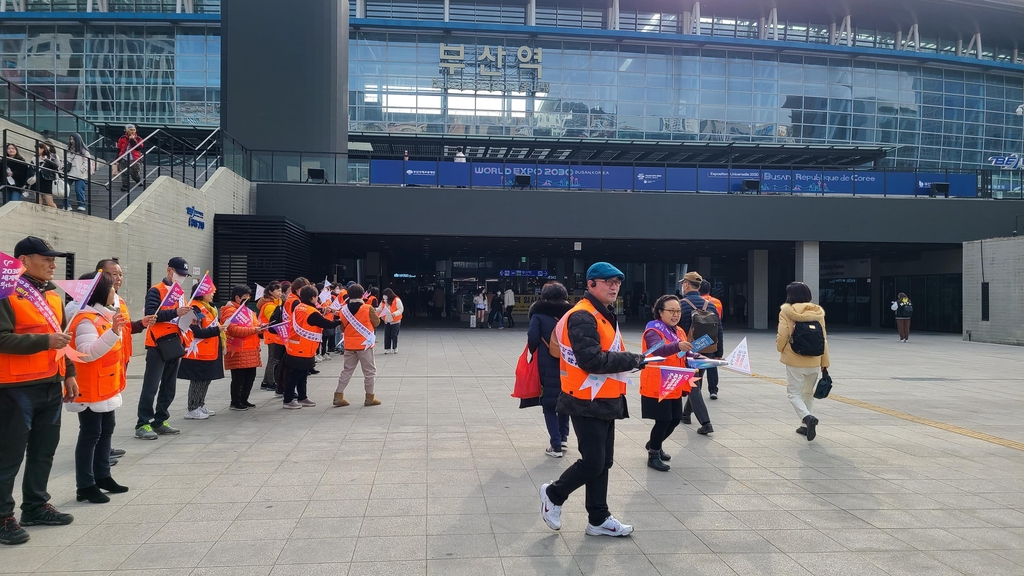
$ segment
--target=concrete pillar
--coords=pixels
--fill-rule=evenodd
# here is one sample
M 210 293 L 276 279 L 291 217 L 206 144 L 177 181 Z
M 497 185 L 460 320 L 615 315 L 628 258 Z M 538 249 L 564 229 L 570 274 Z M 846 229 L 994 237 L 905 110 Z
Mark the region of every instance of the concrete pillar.
M 768 330 L 768 250 L 749 250 L 748 255 L 748 288 L 747 292 L 748 308 L 748 327 L 759 330 Z
M 801 242 L 796 242 L 796 259 L 795 276 L 796 280 L 804 283 L 810 288 L 813 302 L 818 303 L 820 299 L 819 295 L 820 275 L 819 244 L 817 241 L 805 241 Z
M 696 271 L 703 277 L 706 279 L 709 279 L 711 275 L 711 257 L 699 257 Z

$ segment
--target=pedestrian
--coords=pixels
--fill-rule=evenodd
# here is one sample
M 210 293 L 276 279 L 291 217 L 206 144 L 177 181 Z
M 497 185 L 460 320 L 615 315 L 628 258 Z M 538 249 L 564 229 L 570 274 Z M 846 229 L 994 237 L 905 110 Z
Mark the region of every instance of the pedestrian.
M 446 300 L 443 286 L 439 285 L 436 285 L 432 295 L 432 305 L 435 319 L 440 319 L 443 317 L 445 310 L 445 304 Z
M 492 323 L 496 323 L 499 329 L 504 329 L 504 314 L 503 293 L 499 288 L 492 296 L 489 303 L 490 311 L 488 321 L 488 327 L 490 328 Z
M 262 335 L 268 350 L 268 362 L 261 383 L 261 390 L 276 390 L 276 381 L 275 374 L 278 365 L 284 353 L 283 341 L 275 330 L 265 330 Z M 259 325 L 269 326 L 273 325 L 272 317 L 282 302 L 282 298 L 285 294 L 281 282 L 273 281 L 268 284 L 263 296 L 257 303 Z
M 481 288 L 475 296 L 474 295 L 473 301 L 476 312 L 477 320 L 477 325 L 480 329 L 487 325 L 486 320 L 487 303 L 486 296 L 486 288 Z
M 719 389 L 719 373 L 717 367 L 705 369 L 705 380 L 707 384 L 707 388 L 710 400 L 717 400 Z M 702 280 L 699 290 L 700 297 L 711 303 L 717 311 L 720 321 L 724 319 L 722 302 L 717 298 L 710 295 L 711 289 L 711 284 L 706 280 Z M 721 335 L 717 341 L 717 350 L 704 355 L 713 359 L 719 359 L 723 358 L 724 343 L 724 326 Z
M 68 159 L 68 168 L 67 177 L 74 185 L 76 200 L 76 211 L 87 211 L 87 201 L 86 197 L 87 183 L 95 168 L 95 163 L 92 155 L 85 144 L 80 134 L 73 132 L 69 138 Z
M 559 321 L 573 306 L 568 301 L 568 294 L 565 286 L 557 282 L 549 282 L 543 286 L 539 299 L 530 307 L 527 340 L 530 353 L 538 356 L 537 361 L 542 387 L 542 395 L 540 399 L 546 426 L 549 436 L 549 444 L 544 453 L 551 457 L 562 458 L 568 445 L 569 415 L 557 413 L 556 406 L 561 389 L 559 360 L 560 354 L 552 355 L 550 337 Z
M 376 311 L 379 318 L 385 323 L 384 336 L 384 354 L 397 354 L 398 337 L 404 312 L 403 302 L 390 287 L 384 290 L 381 306 Z
M 380 300 L 380 293 L 378 288 L 372 286 L 364 295 L 364 302 L 369 305 L 375 309 L 379 306 Z M 337 349 L 343 353 L 340 342 Z
M 910 327 L 913 310 L 913 306 L 906 293 L 900 292 L 897 296 L 896 300 L 892 302 L 891 310 L 895 312 L 896 322 L 900 341 L 905 343 L 909 341 Z
M 374 361 L 375 329 L 381 323 L 377 312 L 363 301 L 364 290 L 361 285 L 355 284 L 348 287 L 349 302 L 341 308 L 341 325 L 344 330 L 344 366 L 339 378 L 333 402 L 334 406 L 341 407 L 351 405 L 344 397 L 344 392 L 354 373 L 356 366 L 359 366 L 363 374 L 365 395 L 364 406 L 376 406 L 382 403 L 375 396 L 374 389 L 376 370 Z
M 62 298 L 52 280 L 56 267 L 55 258 L 67 256 L 39 237 L 30 236 L 16 243 L 14 255 L 25 267 L 14 294 L 0 301 L 0 438 L 0 544 L 20 544 L 29 540 L 29 535 L 22 526 L 49 525 L 68 525 L 74 520 L 72 515 L 59 512 L 50 504 L 47 486 L 55 451 L 60 439 L 61 405 L 79 396 L 75 365 L 57 357 L 57 351 L 69 345 L 72 337 L 63 331 L 67 325 Z M 22 483 L 21 524 L 14 518 L 14 485 L 24 460 L 25 468 Z
M 717 309 L 709 302 L 703 299 L 699 294 L 699 288 L 704 279 L 696 272 L 691 271 L 686 274 L 680 282 L 682 315 L 679 324 L 691 342 L 701 335 L 694 332 L 694 318 L 704 318 L 707 322 L 717 318 L 717 329 L 711 329 L 715 334 L 709 334 L 714 342 L 720 342 L 722 337 L 720 317 L 717 316 Z M 681 422 L 687 425 L 691 425 L 691 414 L 695 414 L 701 426 L 697 431 L 698 434 L 705 435 L 714 432 L 706 405 L 701 394 L 703 371 L 698 371 L 692 382 L 691 390 L 684 404 Z M 714 353 L 717 349 L 714 345 L 694 352 L 705 354 Z M 701 326 L 706 327 L 706 323 Z
M 295 303 L 288 312 L 290 327 L 289 337 L 286 341 L 286 354 L 282 362 L 286 380 L 283 402 L 283 408 L 292 410 L 316 406 L 315 402 L 307 398 L 307 379 L 313 369 L 315 356 L 322 338 L 322 330 L 337 327 L 341 322 L 327 320 L 316 310 L 317 289 L 302 278 L 298 278 L 293 284 L 293 289 L 296 284 L 302 285 Z
M 5 201 L 9 202 L 14 201 L 22 201 L 24 198 L 24 189 L 28 186 L 27 181 L 30 175 L 30 166 L 20 154 L 18 147 L 12 143 L 8 143 L 5 153 L 6 173 Z
M 656 366 L 649 366 L 641 372 L 640 387 L 642 418 L 655 420 L 650 433 L 649 441 L 645 447 L 648 452 L 648 467 L 661 471 L 667 471 L 671 468 L 666 462 L 672 459 L 663 449 L 663 443 L 683 419 L 683 406 L 684 386 L 679 386 L 663 395 L 661 389 L 661 377 L 660 366 L 686 368 L 686 354 L 692 350 L 685 333 L 678 325 L 682 315 L 681 301 L 676 295 L 662 295 L 653 306 L 653 319 L 646 326 L 643 335 L 643 352 L 646 356 L 650 350 L 666 360 Z
M 129 192 L 129 177 L 137 184 L 141 181 L 142 161 L 142 152 L 143 140 L 137 136 L 136 127 L 132 124 L 127 124 L 124 133 L 117 141 L 119 166 L 122 180 L 121 192 Z
M 738 291 L 733 300 L 733 306 L 735 315 L 738 323 L 742 325 L 747 324 L 747 319 L 746 310 L 747 300 L 742 291 Z
M 147 291 L 144 311 L 147 316 L 155 315 L 155 322 L 147 329 L 145 338 L 146 364 L 139 401 L 135 437 L 144 440 L 156 440 L 158 435 L 177 434 L 181 431 L 168 425 L 169 408 L 175 397 L 179 362 L 184 353 L 184 336 L 177 323 L 178 318 L 190 312 L 192 308 L 183 304 L 184 295 L 178 300 L 166 298 L 175 285 L 184 281 L 189 275 L 187 262 L 181 257 L 173 257 L 168 262 L 165 278 Z
M 795 432 L 806 436 L 808 441 L 815 439 L 818 420 L 811 412 L 814 400 L 813 393 L 821 370 L 827 370 L 830 363 L 825 325 L 825 311 L 811 301 L 812 295 L 810 288 L 802 282 L 793 282 L 786 287 L 787 298 L 780 311 L 776 345 L 781 355 L 780 360 L 786 366 L 787 380 L 787 395 L 802 424 Z
M 246 285 L 236 285 L 231 292 L 231 300 L 220 311 L 220 323 L 226 327 L 226 335 L 224 359 L 224 369 L 231 372 L 230 389 L 231 407 L 236 410 L 256 407 L 248 401 L 256 377 L 257 369 L 262 366 L 261 356 L 260 337 L 265 332 L 266 324 L 260 323 L 255 314 L 248 310 L 242 310 L 251 296 L 251 289 Z
M 191 306 L 196 318 L 190 328 L 190 342 L 184 357 L 180 360 L 177 377 L 190 381 L 188 392 L 186 419 L 203 420 L 213 416 L 215 412 L 206 408 L 205 402 L 208 389 L 213 380 L 224 379 L 224 366 L 223 359 L 225 326 L 218 321 L 217 311 L 212 302 L 216 289 L 214 288 L 192 300 Z
M 572 492 L 586 485 L 586 507 L 588 514 L 588 524 L 585 531 L 588 535 L 624 536 L 632 533 L 634 527 L 621 523 L 610 514 L 607 502 L 608 476 L 613 463 L 615 432 L 615 420 L 629 417 L 625 395 L 629 371 L 644 367 L 644 356 L 626 351 L 613 309 L 625 275 L 608 262 L 597 262 L 586 273 L 587 289 L 583 297 L 558 323 L 554 332 L 560 351 L 561 392 L 555 408 L 558 413 L 569 415 L 576 434 L 581 458 L 566 470 L 557 481 L 542 484 L 540 491 L 542 520 L 551 528 L 558 531 L 561 527 L 561 508 Z
M 508 285 L 503 295 L 504 313 L 506 319 L 507 319 L 509 328 L 514 328 L 514 320 L 512 315 L 515 305 L 515 294 L 510 284 Z
M 107 503 L 111 499 L 101 491 L 120 494 L 129 489 L 118 484 L 111 477 L 111 440 L 115 425 L 115 410 L 122 405 L 122 393 L 126 386 L 123 333 L 130 328 L 128 319 L 122 315 L 115 301 L 116 295 L 113 276 L 100 271 L 93 292 L 71 322 L 69 329 L 72 339 L 72 346 L 80 356 L 74 361 L 80 394 L 65 406 L 69 412 L 77 413 L 80 427 L 75 453 L 77 502 Z M 96 278 L 97 272 L 90 272 L 79 279 L 88 281 Z
M 462 147 L 458 147 L 455 154 L 454 158 L 454 162 L 459 163 L 466 163 L 467 159 Z
M 54 184 L 59 175 L 60 168 L 49 146 L 45 142 L 36 142 L 36 155 L 33 159 L 31 164 L 34 174 L 29 177 L 27 183 L 35 190 L 37 198 L 37 204 L 49 206 L 55 208 L 57 207 L 53 200 Z

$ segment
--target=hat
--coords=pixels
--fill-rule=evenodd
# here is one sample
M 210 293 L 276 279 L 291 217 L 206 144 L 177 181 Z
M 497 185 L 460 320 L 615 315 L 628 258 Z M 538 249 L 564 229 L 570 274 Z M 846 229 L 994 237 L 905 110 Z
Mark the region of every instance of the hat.
M 688 282 L 695 285 L 700 285 L 703 281 L 702 276 L 698 273 L 694 271 L 690 271 L 685 274 L 682 280 L 678 281 L 681 283 L 684 282 Z
M 608 279 L 617 277 L 624 280 L 624 273 L 609 263 L 605 262 L 596 262 L 588 269 L 586 277 L 587 280 Z
M 136 129 L 136 126 L 133 124 L 128 124 L 125 126 L 125 130 L 126 132 L 130 130 Z
M 55 250 L 49 242 L 40 238 L 34 236 L 30 236 L 23 239 L 16 244 L 14 255 L 16 257 L 32 255 L 39 255 L 49 257 L 66 257 L 66 253 Z
M 189 276 L 189 270 L 188 265 L 185 259 L 181 257 L 174 257 L 169 260 L 167 266 L 173 268 L 178 275 L 183 276 Z

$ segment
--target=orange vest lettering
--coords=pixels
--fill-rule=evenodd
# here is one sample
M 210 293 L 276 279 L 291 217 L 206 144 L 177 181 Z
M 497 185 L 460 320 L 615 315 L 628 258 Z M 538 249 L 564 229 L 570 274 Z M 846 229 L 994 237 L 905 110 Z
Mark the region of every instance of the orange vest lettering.
M 15 384 L 50 378 L 58 374 L 64 377 L 66 357 L 57 358 L 55 349 L 27 355 L 0 354 L 0 386 L 7 384 Z M 14 314 L 14 334 L 50 334 L 55 332 L 41 312 L 28 300 L 15 294 L 8 298 Z M 56 315 L 58 323 L 63 323 L 64 311 L 63 299 L 53 290 L 42 293 L 47 303 Z
M 88 404 L 107 400 L 122 392 L 126 386 L 126 362 L 123 358 L 124 348 L 124 330 L 121 338 L 104 356 L 89 362 L 75 362 L 79 394 L 75 401 Z M 86 322 L 91 322 L 100 336 L 112 329 L 112 322 L 95 312 L 80 312 L 72 323 L 70 330 L 73 344 L 76 339 L 79 327 Z
M 364 303 L 353 315 L 348 308 L 348 303 L 344 306 L 342 314 L 344 325 L 344 344 L 345 350 L 351 350 L 358 351 L 367 349 L 373 346 L 374 334 L 374 328 L 369 316 L 370 307 Z M 368 341 L 372 342 L 368 345 L 364 344 Z M 355 326 L 358 322 L 359 326 Z
M 194 351 L 190 351 L 186 353 L 185 359 L 204 361 L 213 361 L 218 360 L 220 353 L 220 348 L 221 340 L 219 335 L 208 338 L 197 339 L 190 345 L 190 349 L 194 347 Z M 192 301 L 193 310 L 198 309 L 197 319 L 200 328 L 208 328 L 214 324 L 216 320 L 215 314 L 197 301 Z
M 257 334 L 240 338 L 230 336 L 230 326 L 226 337 L 228 347 L 233 351 L 252 350 L 256 350 L 260 348 L 260 340 Z M 238 309 L 238 305 L 233 302 L 227 304 L 221 309 L 220 316 L 220 321 L 225 324 Z M 250 311 L 249 316 L 252 328 L 258 328 L 258 324 L 255 316 Z M 244 316 L 245 312 L 241 312 L 235 319 L 234 324 L 240 326 L 244 326 L 244 323 L 239 323 L 239 319 Z
M 157 322 L 150 327 L 146 332 L 145 347 L 156 347 L 156 340 L 161 338 L 170 334 L 178 334 L 181 338 L 181 332 L 176 322 Z M 171 287 L 161 282 L 153 287 L 159 290 L 161 302 L 165 299 Z M 157 310 L 170 310 L 178 308 L 178 302 L 173 302 L 166 306 L 162 306 Z
M 314 358 L 322 340 L 322 330 L 313 326 L 308 321 L 309 316 L 317 311 L 314 307 L 301 303 L 293 310 L 290 331 L 290 339 L 285 343 L 287 355 L 300 358 Z
M 570 342 L 568 328 L 568 319 L 573 313 L 582 312 L 592 314 L 597 322 L 597 327 L 602 351 L 625 351 L 620 333 L 593 305 L 589 299 L 583 298 L 569 312 L 565 314 L 556 326 L 555 333 L 561 354 L 560 355 L 561 382 L 562 392 L 581 400 L 608 399 L 618 398 L 626 393 L 627 377 L 623 374 L 610 374 L 592 375 L 579 368 Z
M 685 359 L 674 354 L 663 362 L 646 367 L 641 370 L 640 381 L 640 390 L 641 396 L 656 399 L 660 399 L 661 383 L 661 373 L 658 366 L 666 366 L 687 368 Z M 681 398 L 684 391 L 688 392 L 691 388 L 689 383 L 677 387 L 663 399 L 672 400 Z M 687 341 L 685 332 L 676 325 L 675 334 L 682 343 Z M 649 328 L 645 331 L 644 336 L 650 331 L 656 331 L 664 341 L 667 335 L 654 328 Z M 644 337 L 642 349 L 643 353 L 647 354 L 648 346 Z
M 259 317 L 260 323 L 270 325 L 270 319 L 277 307 L 282 304 L 277 300 L 265 303 L 260 310 Z M 269 345 L 272 344 L 283 345 L 283 340 L 275 332 L 267 330 L 269 331 L 264 332 L 264 342 Z

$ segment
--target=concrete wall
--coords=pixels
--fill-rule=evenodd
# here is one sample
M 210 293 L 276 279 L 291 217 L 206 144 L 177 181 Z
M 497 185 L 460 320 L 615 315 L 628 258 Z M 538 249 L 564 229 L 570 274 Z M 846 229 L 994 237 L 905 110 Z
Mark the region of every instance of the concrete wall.
M 251 214 L 249 182 L 225 168 L 220 168 L 201 189 L 196 189 L 166 177 L 159 178 L 130 206 L 114 221 L 75 212 L 62 211 L 25 202 L 13 202 L 0 207 L 0 251 L 11 254 L 17 241 L 31 234 L 47 239 L 58 249 L 75 254 L 75 277 L 90 271 L 98 260 L 115 256 L 119 258 L 126 278 L 119 294 L 128 302 L 132 317 L 142 317 L 146 290 L 147 263 L 152 263 L 153 283 L 165 276 L 167 260 L 174 256 L 184 256 L 191 267 L 198 267 L 201 273 L 213 269 L 213 214 L 218 213 Z M 203 213 L 204 229 L 189 227 L 189 216 L 185 210 L 192 206 Z M 55 277 L 64 279 L 64 261 L 59 259 Z
M 1024 345 L 1024 237 L 998 238 L 964 243 L 963 254 L 963 316 L 964 338 L 974 341 L 1005 344 Z M 982 282 L 989 282 L 990 306 L 990 320 L 982 322 L 981 317 L 981 306 Z

